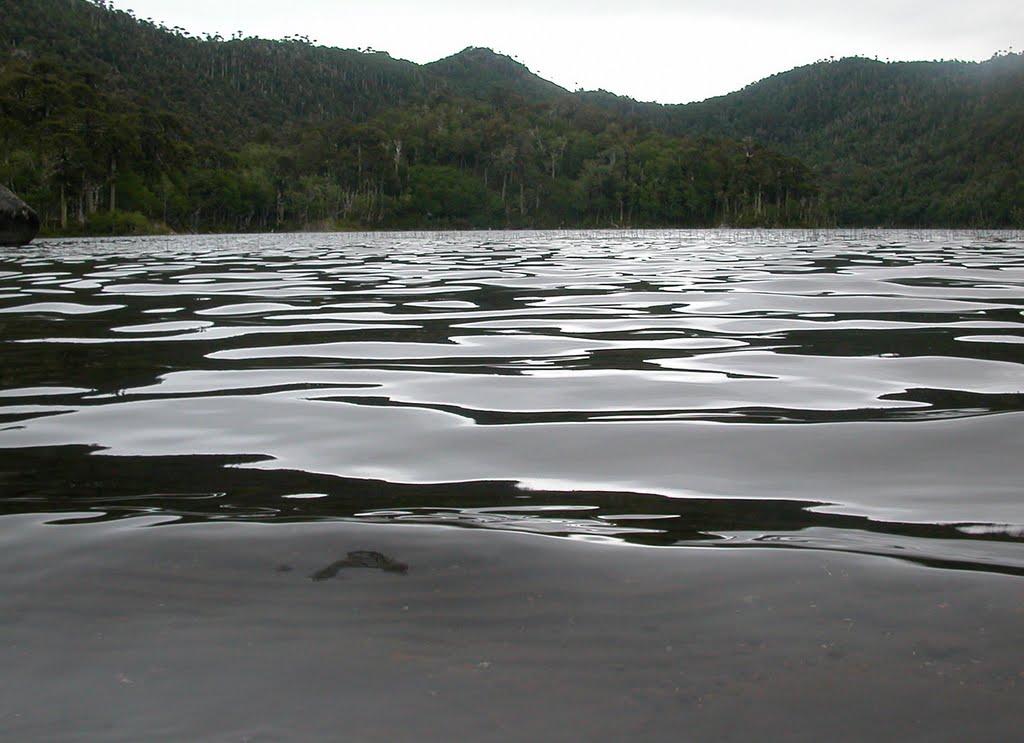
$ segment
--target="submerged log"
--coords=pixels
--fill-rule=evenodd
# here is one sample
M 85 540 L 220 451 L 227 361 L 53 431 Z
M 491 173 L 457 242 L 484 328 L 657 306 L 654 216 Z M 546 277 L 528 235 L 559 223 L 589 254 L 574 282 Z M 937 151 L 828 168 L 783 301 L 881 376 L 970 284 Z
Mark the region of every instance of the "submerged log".
M 38 232 L 40 225 L 39 215 L 4 186 L 0 184 L 0 246 L 15 246 L 24 245 L 32 241 Z

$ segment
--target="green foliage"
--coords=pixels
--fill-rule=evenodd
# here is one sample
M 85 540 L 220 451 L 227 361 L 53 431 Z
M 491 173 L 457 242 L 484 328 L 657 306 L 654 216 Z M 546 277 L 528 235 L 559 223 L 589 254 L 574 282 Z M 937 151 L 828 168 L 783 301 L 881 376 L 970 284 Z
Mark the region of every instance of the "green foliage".
M 166 226 L 153 223 L 144 215 L 138 212 L 128 212 L 114 211 L 112 212 L 98 212 L 89 216 L 80 232 L 89 235 L 144 235 L 167 234 L 171 232 Z
M 784 225 L 951 225 L 1022 226 L 1024 199 L 1019 173 L 1024 166 L 1024 110 L 1022 60 L 1013 54 L 982 64 L 885 65 L 867 60 L 845 60 L 802 67 L 723 98 L 686 106 L 643 104 L 602 92 L 570 94 L 505 56 L 474 48 L 422 67 L 378 52 L 328 49 L 303 40 L 197 38 L 115 9 L 102 0 L 0 0 L 6 23 L 0 30 L 0 180 L 34 205 L 50 233 L 149 232 L 165 225 L 178 232 L 356 228 Z
M 493 213 L 498 205 L 481 181 L 470 174 L 448 165 L 413 165 L 408 172 L 408 195 L 407 208 L 414 221 L 418 222 L 424 218 L 442 226 L 485 226 L 491 222 Z
M 768 78 L 731 95 L 683 106 L 662 106 L 597 98 L 591 100 L 643 126 L 651 126 L 676 135 L 712 135 L 755 141 L 798 158 L 809 165 L 838 223 L 853 226 L 961 226 L 1022 227 L 1019 215 L 1024 154 L 1024 54 L 1006 54 L 984 62 L 884 63 L 868 59 L 850 58 L 813 64 Z

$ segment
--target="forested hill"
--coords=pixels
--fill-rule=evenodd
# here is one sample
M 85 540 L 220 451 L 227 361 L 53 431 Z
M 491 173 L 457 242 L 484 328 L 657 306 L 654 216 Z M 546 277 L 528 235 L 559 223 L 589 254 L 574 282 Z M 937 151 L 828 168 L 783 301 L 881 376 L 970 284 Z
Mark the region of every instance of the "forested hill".
M 1024 85 L 1024 54 L 1006 54 L 982 63 L 952 62 L 885 63 L 865 58 L 848 58 L 805 66 L 764 80 L 729 95 L 689 105 L 663 106 L 588 94 L 591 101 L 639 123 L 675 134 L 709 134 L 756 141 L 802 159 L 815 170 L 840 224 L 1024 224 Z
M 563 88 L 532 73 L 528 68 L 505 55 L 496 54 L 491 49 L 470 47 L 455 55 L 426 65 L 425 69 L 439 76 L 441 84 L 455 94 L 484 100 L 506 97 L 510 95 L 521 97 L 524 101 L 536 103 L 568 98 L 570 94 Z
M 854 59 L 816 64 L 767 79 L 729 96 L 686 106 L 647 105 L 606 93 L 569 93 L 505 56 L 477 47 L 424 66 L 393 58 L 381 51 L 324 48 L 307 39 L 200 38 L 117 10 L 102 0 L 0 0 L 0 179 L 38 209 L 49 232 L 143 231 L 165 223 L 175 230 L 253 230 L 313 228 L 778 225 L 808 224 L 1023 227 L 1021 57 L 1011 55 L 983 64 L 937 63 L 898 66 Z
M 537 76 L 512 59 L 485 49 L 470 49 L 423 67 L 372 49 L 356 50 L 317 46 L 304 37 L 275 42 L 251 37 L 190 36 L 183 28 L 169 28 L 115 9 L 103 0 L 0 0 L 4 20 L 0 34 L 6 45 L 86 69 L 100 77 L 108 91 L 121 94 L 151 109 L 175 112 L 190 120 L 206 134 L 229 135 L 248 140 L 263 127 L 326 121 L 342 117 L 361 122 L 385 110 L 421 101 L 439 93 L 484 99 L 512 94 L 531 101 L 549 100 L 569 92 Z
M 646 127 L 624 126 L 623 118 L 584 103 L 509 58 L 476 48 L 423 67 L 376 52 L 328 49 L 303 39 L 274 42 L 255 39 L 197 38 L 138 19 L 95 0 L 0 0 L 5 23 L 0 28 L 0 179 L 39 211 L 46 230 L 59 232 L 148 230 L 157 222 L 178 231 L 430 227 L 687 226 L 721 224 L 812 224 L 829 218 L 808 170 L 800 161 L 760 146 L 719 138 L 671 136 Z

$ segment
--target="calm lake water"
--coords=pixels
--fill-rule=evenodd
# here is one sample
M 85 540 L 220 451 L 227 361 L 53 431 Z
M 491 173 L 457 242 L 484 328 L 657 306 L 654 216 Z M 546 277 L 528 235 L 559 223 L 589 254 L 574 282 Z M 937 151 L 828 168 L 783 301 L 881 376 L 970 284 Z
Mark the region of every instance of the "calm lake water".
M 1024 658 L 1024 237 L 1017 233 L 708 231 L 234 236 L 45 241 L 0 255 L 0 736 L 11 740 L 219 740 L 485 741 L 560 740 L 924 740 L 1009 739 L 1019 734 Z

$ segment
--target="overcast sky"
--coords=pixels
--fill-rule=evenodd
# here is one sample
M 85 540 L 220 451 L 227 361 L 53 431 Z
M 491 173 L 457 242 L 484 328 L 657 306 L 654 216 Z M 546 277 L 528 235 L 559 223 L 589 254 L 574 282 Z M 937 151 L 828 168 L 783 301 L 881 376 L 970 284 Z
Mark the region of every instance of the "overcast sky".
M 198 34 L 219 33 L 228 38 L 236 32 L 268 38 L 303 35 L 329 46 L 376 49 L 419 63 L 434 61 L 470 46 L 486 46 L 517 59 L 535 72 L 567 88 L 604 89 L 641 100 L 680 103 L 725 94 L 770 75 L 824 58 L 856 55 L 895 60 L 986 59 L 999 50 L 1021 51 L 1024 22 L 1024 0 L 651 0 L 519 0 L 497 4 L 479 0 L 295 0 L 271 3 L 249 0 L 114 0 L 115 7 Z

